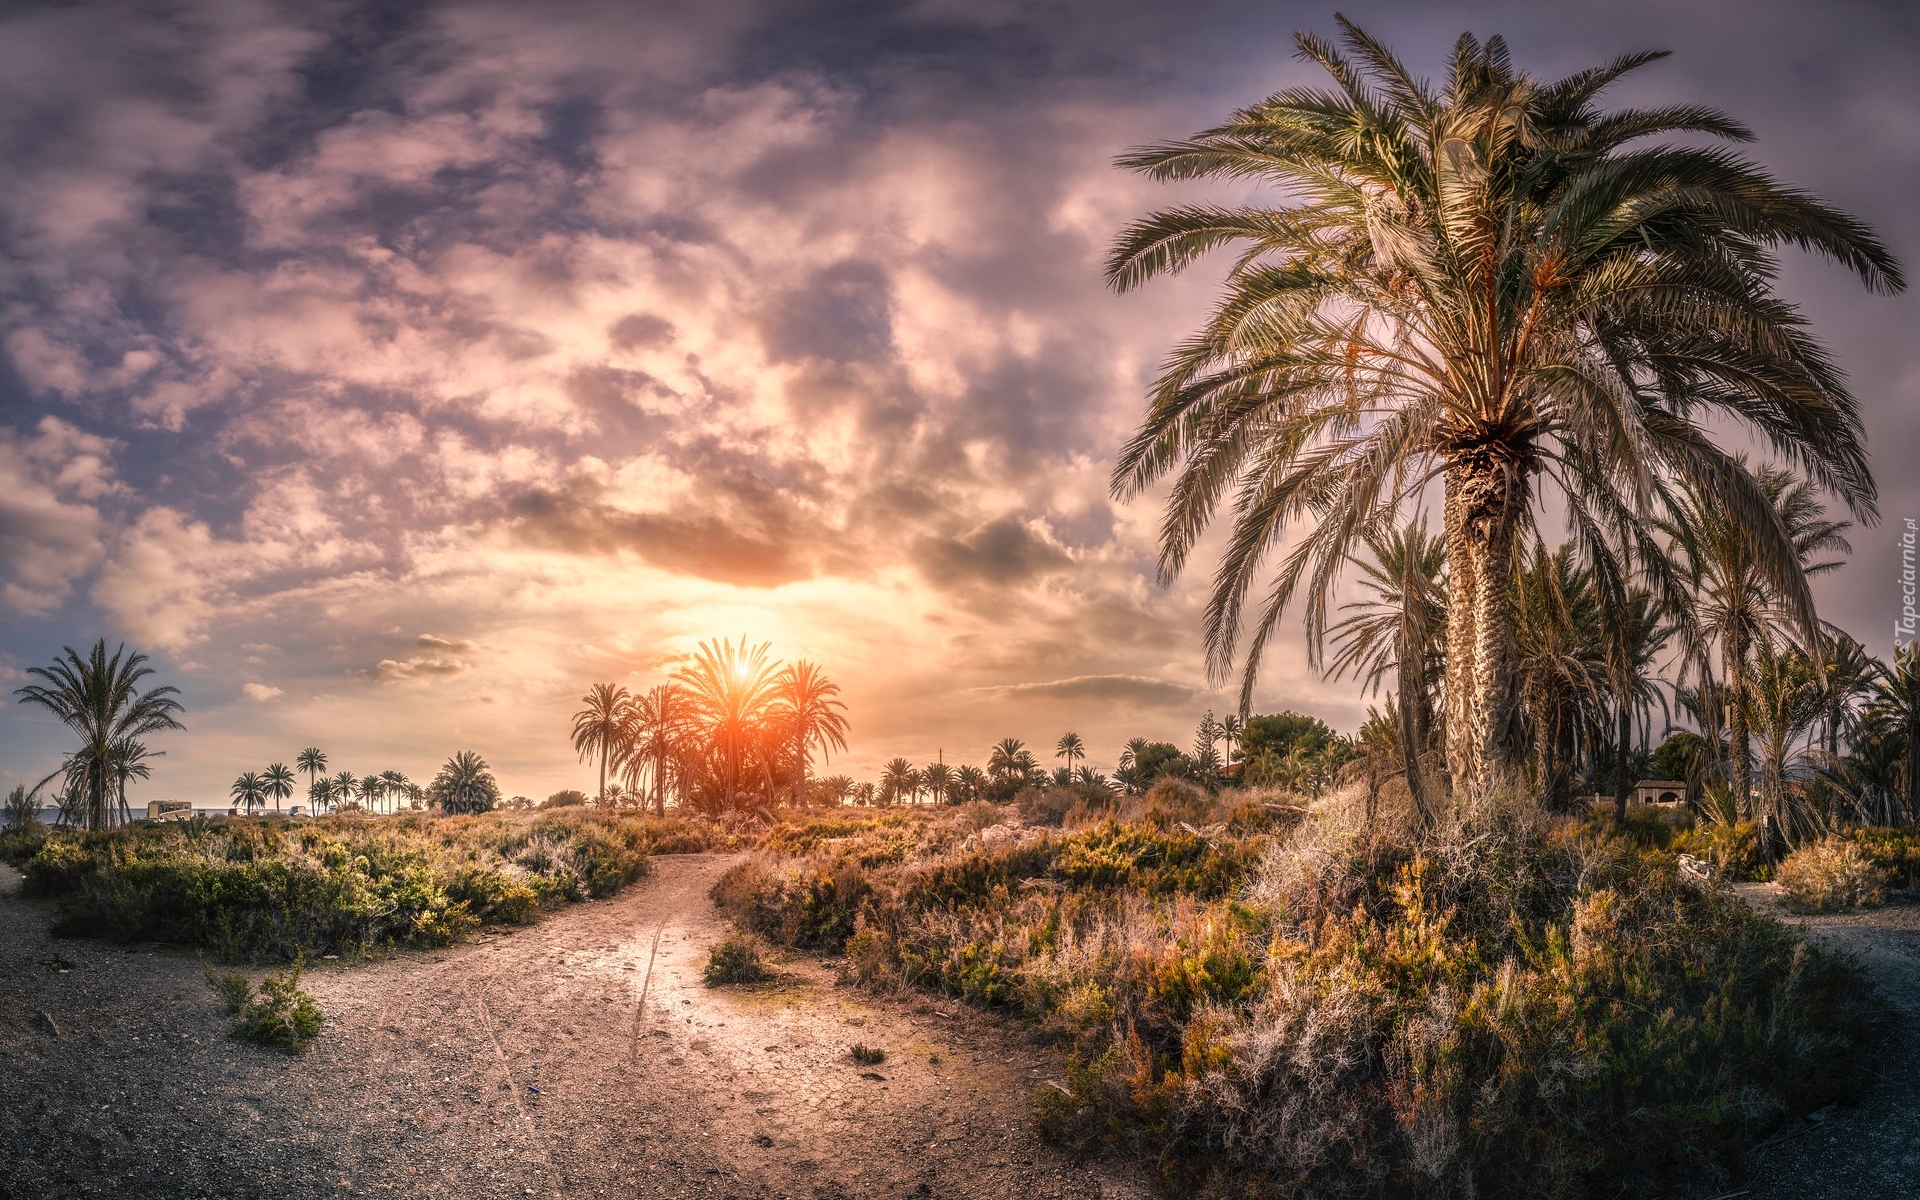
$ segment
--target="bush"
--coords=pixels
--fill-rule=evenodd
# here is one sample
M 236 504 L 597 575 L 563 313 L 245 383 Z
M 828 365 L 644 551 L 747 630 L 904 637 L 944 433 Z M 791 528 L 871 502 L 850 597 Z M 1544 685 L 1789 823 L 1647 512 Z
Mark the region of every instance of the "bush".
M 1174 1194 L 1281 1196 L 1639 1196 L 1723 1178 L 1735 1155 L 1791 1114 L 1825 1105 L 1855 1086 L 1885 1016 L 1853 969 L 1730 895 L 1683 881 L 1669 855 L 1606 831 L 1499 806 L 1423 839 L 1385 837 L 1317 815 L 1279 833 L 1246 833 L 1165 810 L 1152 820 L 1120 803 L 1116 816 L 1071 834 L 991 829 L 952 845 L 926 834 L 906 859 L 870 867 L 843 951 L 862 986 L 923 988 L 1024 1012 L 1070 1052 L 1066 1084 L 1035 1099 L 1043 1130 L 1066 1142 L 1101 1142 L 1147 1156 Z M 718 898 L 775 930 L 819 927 L 780 916 L 809 893 L 742 880 Z M 753 879 L 818 878 L 864 853 L 858 833 L 785 861 L 764 854 Z
M 306 1049 L 322 1028 L 323 1016 L 315 999 L 298 986 L 306 963 L 302 956 L 285 968 L 264 978 L 257 992 L 245 975 L 237 972 L 221 974 L 209 968 L 205 972 L 210 987 L 220 997 L 229 1016 L 234 1018 L 233 1035 L 257 1044 L 299 1053 Z
M 1676 853 L 1687 853 L 1711 863 L 1720 877 L 1737 881 L 1764 880 L 1771 872 L 1762 844 L 1759 825 L 1745 820 L 1733 822 L 1706 821 L 1671 836 L 1668 846 Z
M 854 1061 L 863 1065 L 878 1065 L 884 1062 L 887 1056 L 883 1049 L 876 1047 L 870 1047 L 864 1044 L 856 1043 L 849 1049 L 850 1056 Z
M 1831 836 L 1798 848 L 1780 863 L 1774 874 L 1789 908 L 1800 913 L 1845 912 L 1861 905 L 1874 906 L 1884 902 L 1884 871 L 1872 862 L 1856 843 Z
M 1894 884 L 1909 889 L 1920 888 L 1920 826 L 1899 828 L 1864 828 L 1853 831 L 1853 839 L 1872 862 L 1883 870 Z
M 550 814 L 453 816 L 414 814 L 376 820 L 348 815 L 297 823 L 275 818 L 135 825 L 104 832 L 53 834 L 25 864 L 27 891 L 62 900 L 57 932 L 135 941 L 166 941 L 192 946 L 231 961 L 292 960 L 302 954 L 354 954 L 385 946 L 430 947 L 451 944 L 485 923 L 526 923 L 548 908 L 616 893 L 646 874 L 650 854 L 664 842 L 681 849 L 735 844 L 735 839 L 701 823 L 618 817 L 565 809 Z
M 704 982 L 710 987 L 752 984 L 765 981 L 771 974 L 765 962 L 763 941 L 752 933 L 736 933 L 716 944 L 710 950 L 704 973 Z

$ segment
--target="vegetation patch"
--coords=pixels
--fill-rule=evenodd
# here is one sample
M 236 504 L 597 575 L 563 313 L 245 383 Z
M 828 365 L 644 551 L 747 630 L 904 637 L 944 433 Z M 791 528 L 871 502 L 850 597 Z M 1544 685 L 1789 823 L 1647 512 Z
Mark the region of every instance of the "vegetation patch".
M 710 950 L 703 974 L 706 985 L 712 987 L 755 984 L 766 981 L 773 975 L 766 962 L 765 943 L 753 933 L 736 933 L 715 944 Z
M 61 900 L 56 932 L 131 941 L 160 941 L 192 946 L 229 961 L 290 961 L 304 955 L 354 955 L 380 947 L 429 947 L 450 944 L 485 923 L 526 923 L 545 909 L 614 894 L 647 874 L 649 855 L 661 846 L 710 848 L 733 840 L 704 822 L 666 821 L 564 810 L 536 816 L 505 813 L 464 816 L 410 815 L 379 819 L 342 815 L 304 823 L 268 818 L 135 825 L 102 832 L 58 832 L 44 839 L 23 862 L 27 893 Z
M 902 862 L 861 869 L 859 898 L 842 895 L 825 923 L 819 893 L 794 882 L 831 880 L 861 858 L 857 832 L 786 858 L 765 851 L 735 868 L 714 893 L 736 918 L 787 944 L 843 949 L 862 985 L 922 988 L 1027 1014 L 1069 1051 L 1068 1081 L 1035 1099 L 1043 1130 L 1061 1142 L 1107 1144 L 1142 1155 L 1181 1193 L 1292 1196 L 1401 1195 L 1576 1196 L 1654 1193 L 1677 1182 L 1729 1177 L 1736 1153 L 1792 1114 L 1833 1102 L 1854 1085 L 1885 1017 L 1854 969 L 1728 894 L 1684 879 L 1670 854 L 1597 822 L 1547 819 L 1526 806 L 1494 811 L 1417 839 L 1368 835 L 1347 796 L 1303 822 L 1147 820 L 1149 804 L 1068 833 L 998 826 L 953 840 L 928 834 Z
M 302 1053 L 319 1034 L 324 1019 L 316 1000 L 299 986 L 305 963 L 303 957 L 264 978 L 256 990 L 244 974 L 207 972 L 209 984 L 224 1003 L 229 1016 L 234 1018 L 233 1031 L 235 1036 L 259 1045 Z
M 862 1043 L 857 1043 L 850 1047 L 849 1055 L 857 1063 L 869 1066 L 883 1064 L 887 1057 L 886 1053 L 882 1048 L 868 1046 Z
M 1884 902 L 1885 874 L 1854 841 L 1832 836 L 1802 846 L 1781 862 L 1774 875 L 1788 907 L 1798 913 L 1844 912 L 1862 906 L 1873 906 Z

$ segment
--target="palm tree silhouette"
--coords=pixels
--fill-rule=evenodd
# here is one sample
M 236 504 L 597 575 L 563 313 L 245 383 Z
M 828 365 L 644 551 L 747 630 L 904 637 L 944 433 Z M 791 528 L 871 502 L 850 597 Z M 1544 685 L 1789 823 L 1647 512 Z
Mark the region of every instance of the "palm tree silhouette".
M 293 796 L 296 779 L 293 772 L 283 763 L 276 763 L 270 765 L 261 777 L 267 795 L 274 800 L 276 811 L 280 809 L 281 802 Z
M 583 708 L 574 715 L 572 731 L 573 746 L 583 760 L 599 759 L 599 784 L 596 802 L 604 806 L 609 763 L 615 754 L 628 727 L 628 713 L 631 697 L 625 688 L 608 682 L 594 685 L 583 699 Z
M 950 794 L 955 784 L 955 778 L 953 770 L 942 762 L 930 763 L 920 772 L 933 804 L 937 805 L 950 800 Z
M 261 776 L 256 772 L 248 771 L 239 776 L 230 789 L 230 794 L 239 806 L 243 807 L 247 815 L 251 815 L 256 806 L 264 808 L 267 793 L 265 784 Z
M 811 751 L 817 749 L 825 762 L 832 749 L 846 751 L 849 726 L 843 712 L 846 706 L 837 699 L 839 689 L 816 664 L 801 659 L 782 671 L 774 682 L 773 708 L 793 741 L 796 775 L 794 795 L 797 802 L 803 802 L 807 794 L 807 775 Z
M 1024 743 L 1019 739 L 1008 737 L 995 745 L 990 754 L 987 769 L 988 774 L 998 780 L 1023 780 L 1036 768 L 1032 754 L 1024 748 Z
M 980 768 L 970 765 L 963 765 L 956 771 L 956 782 L 964 798 L 970 801 L 979 799 L 986 786 L 987 780 L 985 774 Z
M 358 781 L 350 771 L 341 770 L 332 779 L 332 796 L 336 806 L 354 802 L 358 789 Z
M 449 813 L 471 813 L 489 811 L 497 802 L 500 790 L 485 760 L 475 751 L 460 751 L 447 760 L 433 782 L 431 792 L 434 802 Z
M 379 777 L 382 794 L 395 798 L 395 808 L 399 798 L 407 794 L 409 782 L 403 773 L 390 769 L 380 773 Z
M 912 786 L 915 772 L 910 762 L 904 758 L 897 757 L 888 761 L 883 767 L 881 783 L 883 803 L 895 803 L 901 795 L 909 792 Z
M 1077 759 L 1085 759 L 1085 744 L 1077 733 L 1069 732 L 1061 737 L 1056 745 L 1056 757 L 1065 759 L 1069 775 L 1071 775 Z
M 701 642 L 691 664 L 672 677 L 685 691 L 692 713 L 720 767 L 719 785 L 723 802 L 736 805 L 742 769 L 775 694 L 775 666 L 767 661 L 769 644 L 749 646 L 743 638 L 737 648 L 731 640 Z
M 1299 51 L 1334 76 L 1334 91 L 1285 90 L 1192 138 L 1129 152 L 1119 163 L 1159 179 L 1259 182 L 1293 202 L 1274 208 L 1187 205 L 1150 215 L 1122 233 L 1108 262 L 1108 282 L 1122 291 L 1183 268 L 1214 248 L 1239 244 L 1222 298 L 1201 330 L 1173 351 L 1112 477 L 1115 497 L 1128 500 L 1176 472 L 1161 535 L 1160 575 L 1177 576 L 1223 504 L 1234 514 L 1203 622 L 1210 674 L 1233 671 L 1247 596 L 1297 522 L 1306 525 L 1246 626 L 1240 709 L 1247 710 L 1262 654 L 1280 616 L 1304 586 L 1308 643 L 1320 639 L 1334 582 L 1354 540 L 1440 487 L 1447 561 L 1446 755 L 1455 787 L 1475 792 L 1511 777 L 1520 763 L 1509 587 L 1522 537 L 1548 484 L 1599 571 L 1624 578 L 1615 547 L 1646 551 L 1675 481 L 1712 495 L 1751 530 L 1756 551 L 1783 582 L 1792 575 L 1793 549 L 1754 479 L 1714 443 L 1723 422 L 1756 432 L 1869 520 L 1877 502 L 1855 398 L 1796 308 L 1774 292 L 1781 245 L 1833 258 L 1878 292 L 1903 290 L 1900 265 L 1864 224 L 1722 149 L 1644 141 L 1668 133 L 1745 140 L 1753 135 L 1728 116 L 1693 105 L 1605 113 L 1595 102 L 1603 88 L 1663 54 L 1638 54 L 1549 83 L 1516 70 L 1501 39 L 1459 38 L 1441 90 L 1419 81 L 1375 39 L 1341 17 L 1341 46 L 1301 33 Z
M 81 738 L 81 747 L 70 755 L 66 769 L 70 787 L 77 787 L 85 797 L 85 818 L 89 829 L 100 829 L 126 818 L 124 793 L 115 774 L 115 761 L 123 761 L 135 740 L 155 731 L 184 729 L 175 716 L 182 711 L 177 688 L 162 685 L 140 692 L 136 685 L 153 672 L 144 653 L 128 652 L 123 643 L 109 659 L 101 638 L 84 660 L 69 646 L 50 668 L 30 667 L 26 673 L 45 682 L 17 688 L 14 694 L 19 701 L 46 709 Z M 118 794 L 119 804 L 112 809 L 109 802 Z
M 1824 641 L 1806 579 L 1839 568 L 1843 559 L 1816 560 L 1822 554 L 1851 552 L 1844 535 L 1851 523 L 1828 519 L 1812 484 L 1781 468 L 1765 464 L 1752 474 L 1751 485 L 1762 499 L 1760 517 L 1728 505 L 1724 496 L 1710 488 L 1692 488 L 1680 502 L 1675 516 L 1662 522 L 1680 572 L 1692 592 L 1683 630 L 1696 673 L 1704 675 L 1711 647 L 1718 642 L 1722 681 L 1727 682 L 1728 782 L 1739 813 L 1748 814 L 1751 803 L 1751 746 L 1746 689 L 1748 659 L 1755 645 L 1772 637 L 1777 626 L 1795 627 L 1804 643 L 1819 647 Z M 1764 535 L 1777 536 L 1785 546 L 1784 556 L 1774 556 Z
M 302 750 L 296 758 L 296 769 L 309 775 L 309 789 L 311 793 L 315 781 L 326 773 L 328 766 L 328 756 L 319 748 L 311 746 Z

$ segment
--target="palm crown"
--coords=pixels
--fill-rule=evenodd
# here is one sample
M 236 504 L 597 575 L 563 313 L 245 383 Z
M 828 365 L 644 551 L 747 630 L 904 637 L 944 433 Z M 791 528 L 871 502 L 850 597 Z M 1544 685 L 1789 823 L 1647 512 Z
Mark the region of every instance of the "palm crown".
M 1243 709 L 1276 620 L 1304 585 L 1309 640 L 1320 638 L 1332 584 L 1353 542 L 1441 484 L 1448 566 L 1447 757 L 1456 782 L 1475 786 L 1515 763 L 1514 650 L 1509 590 L 1517 548 L 1543 481 L 1561 493 L 1572 533 L 1612 594 L 1624 578 L 1618 548 L 1657 552 L 1647 529 L 1677 481 L 1712 489 L 1750 529 L 1755 552 L 1782 591 L 1806 601 L 1791 547 L 1750 475 L 1708 435 L 1710 418 L 1742 424 L 1868 519 L 1876 501 L 1854 398 L 1797 310 L 1774 294 L 1777 248 L 1789 244 L 1837 259 L 1876 291 L 1903 287 L 1899 266 L 1863 224 L 1719 148 L 1640 143 L 1672 132 L 1746 141 L 1752 135 L 1727 115 L 1694 105 L 1604 112 L 1595 103 L 1604 87 L 1664 54 L 1640 53 L 1548 83 L 1514 69 L 1501 39 L 1457 41 L 1441 90 L 1417 79 L 1376 40 L 1343 19 L 1343 49 L 1304 34 L 1297 45 L 1337 86 L 1285 90 L 1190 139 L 1130 152 L 1120 162 L 1160 179 L 1243 179 L 1273 184 L 1290 202 L 1278 208 L 1187 206 L 1156 213 L 1124 231 L 1107 265 L 1110 283 L 1125 290 L 1227 244 L 1241 249 L 1205 326 L 1175 350 L 1150 394 L 1149 413 L 1114 471 L 1115 495 L 1129 498 L 1178 468 L 1161 532 L 1161 574 L 1178 574 L 1226 493 L 1233 492 L 1233 527 L 1214 578 L 1204 629 L 1211 670 L 1226 675 L 1239 652 L 1242 607 L 1291 524 L 1310 517 L 1309 528 L 1280 564 L 1246 638 Z

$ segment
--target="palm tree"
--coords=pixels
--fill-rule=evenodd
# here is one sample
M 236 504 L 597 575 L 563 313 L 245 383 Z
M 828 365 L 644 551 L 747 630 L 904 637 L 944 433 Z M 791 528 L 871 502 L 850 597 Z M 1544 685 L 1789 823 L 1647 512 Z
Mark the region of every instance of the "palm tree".
M 1911 642 L 1897 650 L 1891 663 L 1882 669 L 1880 678 L 1874 686 L 1874 700 L 1870 711 L 1905 745 L 1905 759 L 1902 782 L 1907 820 L 1920 819 L 1920 642 Z
M 895 803 L 901 795 L 910 791 L 916 774 L 910 762 L 906 758 L 897 757 L 888 761 L 883 767 L 881 783 L 882 803 Z
M 117 814 L 108 807 L 117 787 L 114 775 L 115 747 L 157 731 L 184 729 L 174 715 L 182 711 L 177 688 L 162 685 L 142 692 L 135 685 L 153 672 L 144 653 L 128 652 L 122 644 L 109 659 L 101 638 L 84 660 L 69 646 L 50 668 L 30 667 L 26 673 L 45 682 L 17 688 L 14 695 L 20 702 L 44 708 L 81 738 L 81 746 L 68 758 L 69 781 L 84 793 L 87 826 L 96 830 L 112 824 Z
M 956 771 L 956 784 L 960 794 L 963 798 L 970 801 L 979 799 L 984 791 L 987 783 L 986 775 L 980 768 L 970 765 L 963 765 Z
M 1631 776 L 1631 740 L 1635 715 L 1641 716 L 1643 732 L 1650 724 L 1651 708 L 1656 702 L 1666 706 L 1656 675 L 1657 662 L 1675 627 L 1663 619 L 1663 607 L 1650 590 L 1635 587 L 1620 603 L 1599 605 L 1599 622 L 1608 688 L 1615 715 L 1614 755 L 1615 817 L 1623 820 L 1634 782 Z
M 928 764 L 920 773 L 934 803 L 951 802 L 956 784 L 956 778 L 952 768 L 937 760 L 935 764 Z
M 666 793 L 673 768 L 683 760 L 684 742 L 692 728 L 693 712 L 687 694 L 678 684 L 669 682 L 656 686 L 634 700 L 627 710 L 629 727 L 620 742 L 622 753 L 620 765 L 628 787 L 638 789 L 642 775 L 650 775 L 656 813 L 664 818 Z
M 990 754 L 986 772 L 996 780 L 1008 782 L 1024 782 L 1038 767 L 1031 752 L 1025 749 L 1023 741 L 1009 736 L 995 745 Z
M 1850 738 L 1858 719 L 1854 704 L 1857 699 L 1871 695 L 1876 677 L 1881 668 L 1858 641 L 1843 632 L 1834 631 L 1829 638 L 1823 669 L 1825 678 L 1826 710 L 1823 715 L 1825 751 L 1831 755 L 1838 755 L 1843 734 Z
M 1061 737 L 1056 745 L 1056 758 L 1065 758 L 1067 770 L 1071 773 L 1077 760 L 1085 758 L 1085 745 L 1078 733 L 1068 732 Z
M 604 805 L 609 762 L 616 753 L 628 723 L 628 709 L 632 698 L 625 688 L 609 683 L 594 684 L 583 700 L 584 707 L 573 716 L 572 743 L 582 760 L 600 759 L 598 801 Z
M 302 750 L 296 758 L 296 769 L 309 775 L 309 791 L 311 796 L 314 783 L 328 770 L 328 757 L 320 748 L 311 746 Z
M 1576 562 L 1570 545 L 1551 553 L 1537 540 L 1526 568 L 1513 583 L 1512 611 L 1516 629 L 1515 670 L 1523 727 L 1537 767 L 1536 790 L 1542 801 L 1561 796 L 1571 768 L 1598 739 L 1605 695 L 1605 664 L 1600 634 L 1600 601 L 1591 570 Z
M 159 757 L 162 752 L 153 752 L 141 741 L 126 736 L 113 742 L 108 751 L 108 774 L 117 804 L 117 810 L 122 823 L 131 819 L 126 794 L 128 783 L 135 779 L 145 780 L 151 777 L 151 769 L 146 760 L 151 757 Z
M 379 777 L 382 794 L 396 798 L 396 808 L 397 799 L 406 795 L 410 786 L 410 782 L 402 772 L 390 769 L 380 773 Z
M 1139 782 L 1138 756 L 1150 745 L 1149 739 L 1142 737 L 1135 737 L 1128 740 L 1120 754 L 1116 770 L 1116 777 L 1128 793 L 1132 794 L 1137 789 Z
M 811 752 L 817 750 L 825 762 L 832 750 L 846 751 L 849 726 L 843 712 L 846 706 L 837 699 L 839 689 L 816 664 L 801 659 L 781 671 L 774 684 L 774 710 L 793 740 L 793 751 L 797 775 L 794 793 L 797 801 L 805 801 Z
M 1293 202 L 1275 208 L 1190 205 L 1157 212 L 1124 230 L 1108 262 L 1107 280 L 1120 291 L 1183 268 L 1213 248 L 1238 244 L 1222 298 L 1201 330 L 1173 351 L 1112 477 L 1116 498 L 1132 498 L 1177 471 L 1161 532 L 1160 575 L 1177 576 L 1230 490 L 1233 526 L 1214 579 L 1204 627 L 1210 672 L 1224 678 L 1236 660 L 1247 595 L 1295 522 L 1307 524 L 1248 625 L 1240 709 L 1246 710 L 1263 650 L 1280 616 L 1304 585 L 1308 643 L 1320 639 L 1333 586 L 1353 541 L 1439 488 L 1447 556 L 1446 755 L 1454 786 L 1475 793 L 1512 775 L 1519 758 L 1509 580 L 1544 487 L 1555 489 L 1583 553 L 1604 576 L 1622 576 L 1613 546 L 1649 549 L 1648 527 L 1677 481 L 1715 492 L 1748 524 L 1764 567 L 1799 611 L 1812 610 L 1789 543 L 1752 478 L 1712 440 L 1724 422 L 1750 429 L 1871 520 L 1876 498 L 1854 397 L 1796 308 L 1775 294 L 1778 247 L 1788 244 L 1836 259 L 1876 292 L 1903 288 L 1899 265 L 1865 225 L 1719 148 L 1643 141 L 1672 133 L 1746 141 L 1752 135 L 1728 116 L 1694 105 L 1606 112 L 1595 101 L 1607 85 L 1664 55 L 1641 53 L 1549 83 L 1514 69 L 1503 39 L 1459 38 L 1441 90 L 1418 80 L 1379 42 L 1343 18 L 1341 47 L 1302 33 L 1299 51 L 1334 77 L 1334 89 L 1290 88 L 1189 139 L 1129 152 L 1119 163 L 1161 179 L 1264 184 Z
M 1760 759 L 1759 807 L 1778 835 L 1794 841 L 1818 831 L 1803 806 L 1788 804 L 1788 778 L 1800 772 L 1808 756 L 1795 750 L 1795 744 L 1817 724 L 1826 709 L 1821 674 L 1809 656 L 1793 646 L 1779 651 L 1769 640 L 1757 644 L 1743 690 Z
M 1819 554 L 1850 552 L 1844 534 L 1850 523 L 1827 519 L 1814 486 L 1783 469 L 1764 465 L 1749 478 L 1764 507 L 1759 516 L 1728 504 L 1711 486 L 1693 485 L 1679 499 L 1672 517 L 1660 522 L 1691 593 L 1688 656 L 1700 672 L 1714 643 L 1720 650 L 1722 680 L 1738 685 L 1746 679 L 1750 650 L 1782 627 L 1795 627 L 1804 643 L 1818 647 L 1824 639 L 1806 592 L 1806 578 L 1838 568 L 1843 559 L 1815 560 Z M 1738 811 L 1748 813 L 1751 806 L 1751 744 L 1747 701 L 1743 686 L 1732 686 L 1727 694 L 1728 782 Z M 1754 528 L 1756 520 L 1781 540 L 1786 558 L 1776 562 Z
M 237 805 L 244 807 L 246 814 L 251 815 L 256 806 L 264 808 L 267 794 L 265 782 L 257 772 L 247 771 L 237 778 L 230 790 L 231 797 L 235 800 Z
M 673 680 L 684 687 L 692 714 L 720 768 L 719 787 L 724 804 L 736 804 L 742 770 L 775 695 L 776 666 L 767 662 L 768 644 L 749 646 L 744 637 L 737 648 L 731 640 L 701 642 L 691 665 L 674 674 Z
M 485 760 L 475 751 L 461 751 L 449 758 L 433 781 L 429 790 L 434 805 L 450 813 L 473 813 L 489 811 L 499 802 L 499 788 Z
M 269 766 L 262 777 L 267 793 L 275 802 L 276 811 L 278 812 L 281 802 L 293 796 L 296 782 L 294 772 L 283 763 L 274 763 Z
M 358 779 L 349 771 L 342 770 L 333 777 L 331 793 L 335 804 L 340 805 L 354 802 L 358 789 Z
M 1444 672 L 1446 617 L 1445 541 L 1438 535 L 1429 535 L 1423 516 L 1412 523 L 1363 537 L 1373 559 L 1356 559 L 1366 596 L 1341 606 L 1348 615 L 1331 628 L 1336 652 L 1326 667 L 1330 677 L 1338 681 L 1350 671 L 1373 693 L 1377 693 L 1387 672 L 1395 674 L 1398 702 L 1387 707 L 1400 723 L 1400 761 L 1418 817 L 1424 826 L 1434 821 L 1438 806 L 1428 787 L 1422 761 L 1432 739 L 1435 716 L 1434 697 Z

